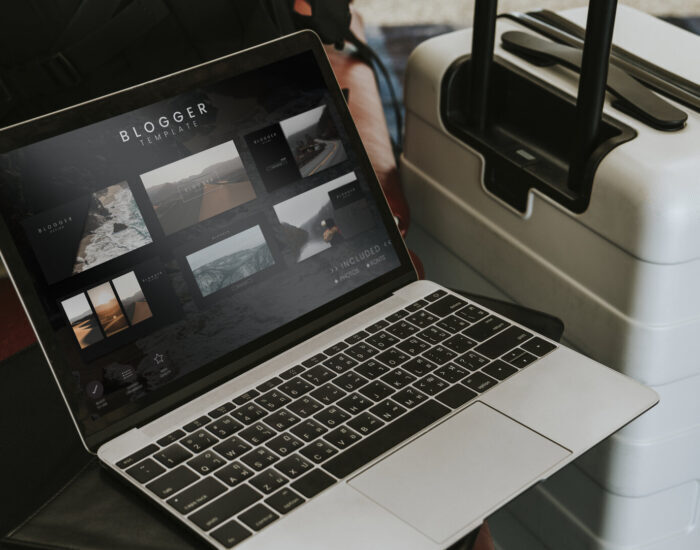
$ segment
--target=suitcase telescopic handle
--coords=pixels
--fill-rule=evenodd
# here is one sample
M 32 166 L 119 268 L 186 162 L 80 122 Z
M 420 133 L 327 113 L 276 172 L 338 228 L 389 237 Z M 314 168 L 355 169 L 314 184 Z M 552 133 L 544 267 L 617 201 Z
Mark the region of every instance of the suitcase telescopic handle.
M 570 155 L 568 178 L 568 189 L 577 193 L 586 193 L 585 185 L 591 179 L 585 177 L 587 162 L 596 146 L 602 118 L 617 0 L 590 0 L 588 10 L 574 125 L 572 131 L 573 143 Z M 489 115 L 488 100 L 495 35 L 497 0 L 475 0 L 470 82 L 468 103 L 472 123 L 477 131 L 482 132 L 487 127 Z

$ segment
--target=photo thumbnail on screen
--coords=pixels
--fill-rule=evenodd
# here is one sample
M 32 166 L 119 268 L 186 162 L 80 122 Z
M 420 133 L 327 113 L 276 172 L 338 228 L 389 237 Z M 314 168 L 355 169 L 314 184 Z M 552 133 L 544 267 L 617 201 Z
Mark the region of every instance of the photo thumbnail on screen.
M 254 226 L 185 257 L 202 296 L 206 297 L 273 266 L 275 262 L 269 247 L 260 226 Z
M 374 218 L 354 172 L 352 172 L 273 206 L 282 227 L 281 231 L 282 239 L 288 249 L 292 250 L 297 262 L 303 261 L 365 231 L 372 229 L 375 225 Z
M 106 282 L 87 291 L 87 294 L 92 304 L 106 336 L 109 337 L 129 328 L 129 324 L 109 282 Z
M 151 236 L 127 182 L 121 182 L 32 217 L 24 223 L 30 242 L 48 283 L 52 284 L 95 267 L 152 243 Z
M 81 349 L 85 349 L 87 347 L 103 340 L 103 336 L 98 324 L 97 320 L 84 293 L 82 293 L 61 302 L 62 306 Z
M 145 297 L 134 272 L 132 271 L 113 280 L 112 283 L 118 295 L 130 324 L 134 325 L 152 317 L 153 315 L 149 304 Z
M 140 176 L 156 215 L 165 234 L 169 235 L 230 210 L 255 199 L 256 195 L 233 140 L 221 144 L 145 173 Z

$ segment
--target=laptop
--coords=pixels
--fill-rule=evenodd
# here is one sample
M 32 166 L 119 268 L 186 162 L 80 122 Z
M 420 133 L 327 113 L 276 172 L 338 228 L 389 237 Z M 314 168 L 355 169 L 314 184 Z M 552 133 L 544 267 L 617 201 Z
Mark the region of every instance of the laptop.
M 540 480 L 546 478 L 654 405 L 659 398 L 652 390 L 435 283 L 419 280 L 317 36 L 302 32 L 0 131 L 0 251 L 85 446 L 105 467 L 215 548 L 445 548 L 473 530 L 491 513 Z

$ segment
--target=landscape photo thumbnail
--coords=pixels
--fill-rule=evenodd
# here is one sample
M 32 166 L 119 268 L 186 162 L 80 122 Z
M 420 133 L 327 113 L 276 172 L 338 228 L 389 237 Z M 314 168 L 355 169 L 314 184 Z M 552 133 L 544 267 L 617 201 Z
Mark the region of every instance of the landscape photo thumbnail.
M 188 263 L 202 296 L 206 297 L 274 265 L 274 259 L 259 225 L 248 229 L 191 254 L 186 257 Z
M 158 219 L 165 234 L 169 235 L 239 206 L 257 197 L 233 141 L 229 141 L 192 155 L 146 173 L 140 176 Z
M 107 337 L 110 337 L 130 327 L 128 322 L 115 295 L 109 281 L 87 291 L 88 296 L 91 301 L 100 323 Z
M 327 104 L 315 108 L 279 122 L 288 143 L 300 172 L 303 177 L 307 177 L 343 162 L 348 158 L 337 129 L 331 117 Z
M 86 219 L 73 266 L 73 274 L 78 274 L 151 243 L 152 239 L 127 182 L 122 182 L 94 192 L 90 198 Z
M 153 316 L 150 306 L 144 295 L 141 287 L 133 271 L 112 280 L 112 283 L 118 295 L 130 324 L 135 325 Z
M 72 329 L 81 349 L 83 349 L 104 339 L 98 324 L 98 322 L 84 293 L 82 293 L 61 302 L 63 308 L 70 323 Z

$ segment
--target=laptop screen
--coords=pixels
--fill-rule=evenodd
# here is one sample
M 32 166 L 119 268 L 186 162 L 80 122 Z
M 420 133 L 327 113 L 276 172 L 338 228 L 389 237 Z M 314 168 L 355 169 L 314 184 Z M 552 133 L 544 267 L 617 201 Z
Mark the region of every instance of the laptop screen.
M 373 175 L 365 169 L 343 105 L 331 92 L 313 52 L 307 51 L 250 71 L 217 80 L 133 109 L 0 154 L 0 211 L 51 326 L 56 345 L 72 378 L 69 400 L 84 433 L 93 433 L 216 367 L 232 361 L 299 320 L 400 268 L 403 253 L 396 245 L 397 234 Z

